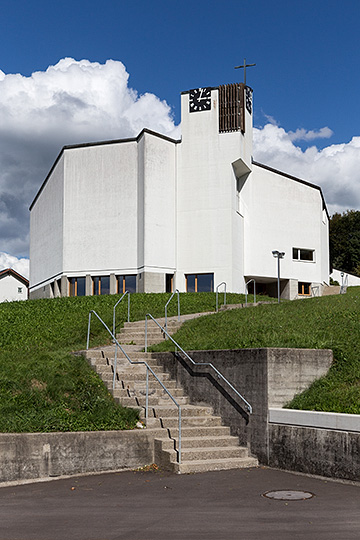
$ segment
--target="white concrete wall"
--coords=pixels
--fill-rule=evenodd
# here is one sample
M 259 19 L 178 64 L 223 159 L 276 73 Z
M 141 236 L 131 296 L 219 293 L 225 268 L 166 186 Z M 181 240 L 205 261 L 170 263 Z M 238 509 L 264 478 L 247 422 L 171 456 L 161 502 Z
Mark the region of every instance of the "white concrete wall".
M 44 187 L 40 193 L 30 213 L 30 287 L 36 287 L 43 282 L 51 280 L 61 272 L 63 267 L 63 187 L 64 165 L 64 154 L 62 154 Z
M 285 279 L 295 279 L 306 282 L 319 283 L 327 279 L 328 257 L 328 250 L 325 241 L 325 233 L 327 225 L 322 223 L 323 217 L 321 194 L 318 190 L 304 184 L 258 166 L 254 164 L 253 171 L 244 188 L 245 228 L 246 243 L 245 248 L 245 276 L 252 276 L 277 277 L 277 261 L 272 254 L 273 250 L 285 251 L 285 257 L 281 261 L 281 277 Z M 315 250 L 315 261 L 297 261 L 292 258 L 292 247 Z
M 136 273 L 137 267 L 137 143 L 133 141 L 123 143 L 65 149 L 64 230 L 64 261 L 63 270 L 68 275 L 107 274 L 121 270 L 128 273 Z
M 229 290 L 234 290 L 233 281 L 234 277 L 233 264 L 234 255 L 233 246 L 242 240 L 242 222 L 234 217 L 235 206 L 236 175 L 232 162 L 238 162 L 237 170 L 246 171 L 252 166 L 250 162 L 252 138 L 251 121 L 244 136 L 241 132 L 219 133 L 218 89 L 213 89 L 212 94 L 212 107 L 210 111 L 188 113 L 188 102 L 189 94 L 182 94 L 182 142 L 178 151 L 177 214 L 178 278 L 175 285 L 181 290 L 185 290 L 185 281 L 184 274 L 214 272 L 214 286 L 225 280 Z M 241 257 L 235 254 L 235 278 L 237 285 L 241 281 L 240 277 L 242 262 Z
M 0 303 L 2 302 L 9 301 L 26 300 L 28 296 L 27 287 L 13 275 L 5 275 L 0 278 Z M 19 294 L 19 288 L 21 288 L 21 292 Z
M 145 132 L 141 148 L 143 155 L 142 161 L 143 171 L 139 171 L 139 193 L 143 198 L 142 206 L 144 214 L 142 221 L 143 232 L 142 255 L 139 261 L 139 272 L 174 273 L 176 266 L 176 236 L 175 232 L 176 222 L 176 145 L 172 142 Z M 165 278 L 162 278 L 163 284 L 162 289 L 151 292 L 165 292 Z
M 328 412 L 311 411 L 290 409 L 274 408 L 269 408 L 269 422 L 273 423 L 312 427 L 323 429 L 341 430 L 348 431 L 360 432 L 360 415 Z
M 339 285 L 342 285 L 342 279 L 344 280 L 344 284 L 347 284 L 347 286 L 360 286 L 360 277 L 344 272 L 344 277 L 341 276 L 342 272 L 338 270 L 334 269 L 331 275 L 331 279 L 338 281 Z

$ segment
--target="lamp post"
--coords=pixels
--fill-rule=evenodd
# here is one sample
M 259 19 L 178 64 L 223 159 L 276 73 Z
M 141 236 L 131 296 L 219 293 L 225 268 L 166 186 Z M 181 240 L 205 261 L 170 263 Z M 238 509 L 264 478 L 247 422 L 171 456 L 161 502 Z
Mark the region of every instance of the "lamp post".
M 280 303 L 280 259 L 284 258 L 285 254 L 285 252 L 281 252 L 277 250 L 273 250 L 272 253 L 275 259 L 276 257 L 278 261 L 278 274 L 277 278 L 278 290 L 278 303 Z

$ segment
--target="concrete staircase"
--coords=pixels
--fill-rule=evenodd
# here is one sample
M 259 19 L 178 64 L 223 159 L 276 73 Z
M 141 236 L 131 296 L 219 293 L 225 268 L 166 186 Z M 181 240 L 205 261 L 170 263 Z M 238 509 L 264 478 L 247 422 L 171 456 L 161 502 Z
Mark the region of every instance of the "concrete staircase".
M 144 321 L 127 323 L 117 336 L 119 342 L 133 362 L 147 362 L 181 407 L 182 423 L 182 441 L 181 464 L 177 463 L 179 430 L 178 415 L 178 408 L 150 372 L 149 379 L 149 415 L 147 428 L 163 429 L 163 436 L 155 440 L 155 461 L 161 468 L 180 473 L 188 473 L 258 466 L 257 460 L 249 455 L 247 448 L 239 446 L 238 438 L 230 435 L 230 429 L 222 424 L 220 416 L 215 416 L 211 407 L 190 404 L 189 399 L 184 390 L 164 369 L 156 358 L 156 353 L 146 353 L 141 351 L 144 345 Z M 124 406 L 140 409 L 141 419 L 145 418 L 146 388 L 146 368 L 143 364 L 131 365 L 125 357 L 118 351 L 117 369 L 115 389 L 112 390 L 114 354 L 115 350 L 114 345 L 87 351 L 87 358 L 113 394 L 115 399 Z M 165 337 L 153 321 L 148 321 L 148 344 L 157 343 Z M 168 333 L 176 331 L 180 325 L 175 317 L 168 319 Z M 182 316 L 182 321 L 192 316 Z M 159 319 L 160 324 L 164 325 L 164 320 Z

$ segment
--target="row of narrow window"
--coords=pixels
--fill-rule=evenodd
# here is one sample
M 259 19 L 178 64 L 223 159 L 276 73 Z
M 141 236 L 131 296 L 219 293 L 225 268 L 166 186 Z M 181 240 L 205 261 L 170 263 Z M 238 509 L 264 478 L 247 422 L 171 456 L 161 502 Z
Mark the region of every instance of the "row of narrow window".
M 122 294 L 126 291 L 132 293 L 136 293 L 136 275 L 121 275 L 116 277 L 116 293 Z M 97 276 L 92 278 L 92 295 L 103 295 L 110 294 L 110 276 Z M 73 277 L 69 279 L 69 296 L 85 296 L 86 292 L 86 277 Z
M 204 274 L 189 274 L 185 276 L 186 280 L 186 292 L 214 292 L 214 273 L 206 273 Z M 132 293 L 136 293 L 136 275 L 121 275 L 116 277 L 116 294 L 122 294 L 126 291 Z M 103 295 L 110 294 L 110 276 L 97 276 L 92 278 L 92 295 Z M 86 288 L 86 277 L 73 277 L 69 279 L 69 296 L 75 297 L 78 296 L 85 296 Z M 311 283 L 303 282 L 298 282 L 298 294 L 306 296 L 311 294 Z M 166 292 L 173 292 L 173 275 L 166 275 Z M 258 291 L 265 293 L 267 290 L 261 291 L 261 284 L 258 284 Z
M 185 276 L 186 280 L 186 292 L 214 292 L 214 273 L 207 273 L 205 274 L 189 274 Z M 116 294 L 122 294 L 126 291 L 132 293 L 136 293 L 136 275 L 121 275 L 116 277 Z M 92 278 L 92 295 L 103 295 L 110 294 L 110 276 L 97 276 Z M 78 296 L 85 296 L 86 292 L 86 277 L 73 277 L 69 279 L 69 296 L 75 297 Z M 166 292 L 173 292 L 173 275 L 166 275 Z

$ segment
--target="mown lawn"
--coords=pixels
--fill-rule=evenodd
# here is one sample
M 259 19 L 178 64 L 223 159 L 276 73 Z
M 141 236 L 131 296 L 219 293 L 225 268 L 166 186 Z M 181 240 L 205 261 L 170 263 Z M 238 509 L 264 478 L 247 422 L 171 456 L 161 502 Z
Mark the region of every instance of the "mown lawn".
M 288 406 L 292 408 L 360 414 L 360 287 L 350 287 L 345 295 L 309 299 L 283 303 L 279 305 L 264 305 L 254 308 L 230 311 L 208 316 L 187 322 L 174 337 L 185 350 L 226 349 L 268 347 L 324 348 L 333 350 L 334 362 L 327 376 L 313 383 L 310 389 L 297 396 Z M 172 350 L 172 345 L 167 342 L 157 346 L 153 346 L 151 350 Z
M 95 310 L 112 329 L 112 308 L 120 296 L 107 296 L 24 301 L 0 304 L 0 432 L 35 432 L 93 430 L 132 429 L 138 419 L 137 412 L 117 405 L 99 378 L 88 365 L 83 357 L 76 356 L 70 353 L 85 348 L 89 310 Z M 163 316 L 165 304 L 170 294 L 136 294 L 131 296 L 131 320 L 141 320 L 148 311 L 155 316 Z M 181 313 L 215 310 L 215 295 L 211 293 L 181 294 Z M 99 322 L 93 316 L 90 345 L 95 346 L 109 342 L 109 337 Z M 117 328 L 127 319 L 127 299 L 117 307 Z M 228 295 L 228 302 L 243 302 L 245 297 L 238 295 Z M 169 316 L 176 313 L 175 297 L 169 308 Z

